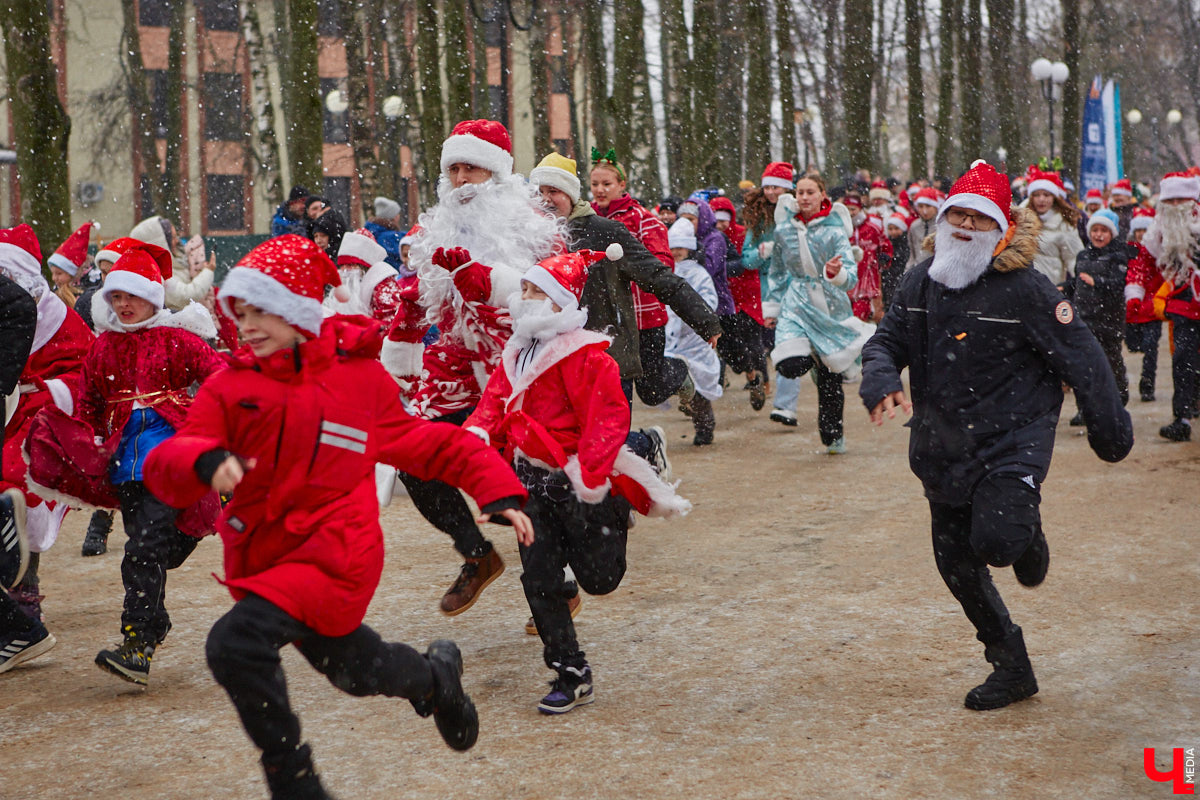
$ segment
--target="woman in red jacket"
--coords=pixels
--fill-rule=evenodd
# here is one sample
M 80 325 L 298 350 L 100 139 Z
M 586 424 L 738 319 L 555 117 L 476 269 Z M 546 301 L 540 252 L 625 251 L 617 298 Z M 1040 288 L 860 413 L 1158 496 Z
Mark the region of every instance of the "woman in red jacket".
M 379 323 L 359 317 L 322 318 L 321 305 L 325 285 L 340 283 L 335 266 L 311 241 L 289 234 L 258 245 L 231 270 L 222 287 L 221 310 L 236 317 L 245 347 L 231 368 L 204 384 L 181 431 L 150 454 L 147 483 L 166 503 L 183 507 L 212 488 L 234 495 L 216 524 L 225 546 L 225 582 L 237 602 L 209 633 L 206 657 L 217 681 L 227 690 L 251 739 L 262 751 L 262 761 L 273 798 L 325 797 L 288 697 L 278 651 L 290 642 L 337 687 L 351 694 L 408 698 L 422 717 L 432 714 L 447 745 L 463 751 L 472 746 L 479 730 L 475 708 L 461 687 L 462 656 L 452 641 L 435 641 L 423 656 L 408 645 L 386 642 L 362 621 L 383 570 L 383 541 L 373 475 L 376 462 L 389 464 L 425 480 L 441 480 L 471 493 L 485 514 L 499 514 L 511 521 L 520 542 L 532 541 L 532 527 L 519 508 L 527 495 L 509 468 L 477 438 L 456 427 L 423 421 L 405 413 L 392 379 L 377 359 L 382 341 Z

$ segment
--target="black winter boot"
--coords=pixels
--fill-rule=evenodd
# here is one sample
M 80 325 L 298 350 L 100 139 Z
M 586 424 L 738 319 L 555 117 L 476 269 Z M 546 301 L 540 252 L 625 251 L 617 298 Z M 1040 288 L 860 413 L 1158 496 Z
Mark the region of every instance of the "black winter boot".
M 712 403 L 707 399 L 697 393 L 691 404 L 693 425 L 695 433 L 693 441 L 694 446 L 703 446 L 712 444 L 715 427 L 715 418 Z
M 1038 686 L 1026 650 L 1021 630 L 1018 626 L 1005 640 L 985 646 L 985 658 L 993 665 L 994 670 L 984 683 L 971 690 L 965 698 L 965 707 L 974 710 L 989 710 L 1001 708 L 1038 693 Z
M 89 523 L 81 549 L 81 555 L 85 557 L 103 555 L 107 550 L 107 541 L 113 525 L 114 511 L 98 509 L 93 514 Z
M 324 790 L 311 760 L 311 748 L 305 743 L 295 750 L 281 755 L 263 756 L 262 761 L 267 782 L 273 800 L 332 800 Z
M 469 750 L 476 742 L 478 735 L 478 717 L 474 704 L 464 690 L 461 683 L 463 664 L 460 650 L 452 640 L 436 640 L 428 648 L 426 654 L 433 676 L 433 692 L 430 698 L 411 701 L 419 715 L 426 716 L 432 714 L 438 730 L 446 744 L 453 749 L 461 751 Z

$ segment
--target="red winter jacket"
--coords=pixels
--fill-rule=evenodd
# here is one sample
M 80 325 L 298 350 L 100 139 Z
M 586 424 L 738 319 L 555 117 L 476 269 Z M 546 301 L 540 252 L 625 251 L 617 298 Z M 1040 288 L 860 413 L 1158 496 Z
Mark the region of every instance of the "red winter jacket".
M 437 479 L 466 490 L 481 507 L 505 498 L 525 498 L 525 492 L 507 464 L 477 438 L 453 425 L 422 421 L 403 411 L 395 383 L 376 359 L 382 342 L 378 323 L 362 317 L 333 317 L 325 320 L 319 337 L 259 361 L 247 351 L 238 354 L 235 365 L 205 383 L 179 433 L 152 451 L 145 467 L 146 485 L 164 501 L 179 508 L 190 504 L 210 489 L 199 480 L 194 467 L 199 456 L 218 447 L 255 461 L 216 524 L 225 546 L 225 582 L 236 600 L 252 593 L 267 599 L 324 636 L 344 636 L 359 627 L 379 581 L 383 564 L 383 539 L 373 475 L 376 462 L 387 463 L 425 480 Z
M 761 293 L 762 281 L 758 270 L 744 269 L 738 274 L 728 276 L 728 285 L 737 310 L 744 312 L 754 319 L 760 325 L 764 324 Z M 746 227 L 738 223 L 736 210 L 729 197 L 719 196 L 710 201 L 710 208 L 715 212 L 724 210 L 731 215 L 731 222 L 725 234 L 741 256 L 747 232 Z
M 612 201 L 606 209 L 602 209 L 593 201 L 592 206 L 597 215 L 621 222 L 646 248 L 651 253 L 673 271 L 674 260 L 670 253 L 666 226 L 633 198 L 627 194 Z M 641 290 L 636 284 L 632 284 L 635 311 L 639 330 L 665 326 L 668 320 L 665 305 L 653 295 Z

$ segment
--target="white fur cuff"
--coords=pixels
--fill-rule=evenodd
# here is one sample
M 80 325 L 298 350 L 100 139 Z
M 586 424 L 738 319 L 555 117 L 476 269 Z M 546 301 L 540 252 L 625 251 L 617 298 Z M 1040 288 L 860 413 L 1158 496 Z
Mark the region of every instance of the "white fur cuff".
M 827 280 L 835 286 L 842 286 L 848 282 L 848 265 L 844 264 L 842 267 L 834 277 L 830 278 L 828 277 L 828 273 L 826 273 Z
M 781 303 L 764 301 L 762 304 L 762 313 L 765 318 L 770 318 L 777 319 L 781 312 Z
M 400 378 L 418 376 L 422 373 L 425 344 L 385 340 L 381 348 L 380 361 L 387 370 L 393 377 Z
M 1145 287 L 1138 284 L 1126 284 L 1124 291 L 1124 297 L 1126 301 L 1133 300 L 1143 300 L 1146 292 Z

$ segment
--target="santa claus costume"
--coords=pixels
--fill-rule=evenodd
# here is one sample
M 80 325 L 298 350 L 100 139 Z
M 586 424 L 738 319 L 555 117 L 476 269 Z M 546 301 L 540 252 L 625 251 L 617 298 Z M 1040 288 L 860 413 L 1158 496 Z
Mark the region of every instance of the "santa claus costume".
M 1130 260 L 1125 284 L 1126 316 L 1125 340 L 1130 352 L 1142 353 L 1142 365 L 1139 382 L 1139 392 L 1142 403 L 1155 401 L 1156 372 L 1159 342 L 1162 330 L 1162 320 L 1156 316 L 1153 305 L 1153 299 L 1162 283 L 1162 277 L 1155 264 L 1155 260 L 1144 247 L 1142 240 L 1153 222 L 1154 212 L 1148 209 L 1138 209 L 1133 215 L 1130 226 L 1129 244 L 1136 249 L 1136 255 Z
M 544 646 L 544 663 L 557 673 L 550 690 L 537 707 L 545 714 L 560 714 L 594 700 L 591 669 L 579 646 L 562 584 L 563 569 L 570 564 L 583 591 L 603 595 L 616 589 L 626 569 L 626 539 L 630 508 L 662 517 L 687 512 L 691 506 L 660 479 L 650 465 L 623 445 L 629 431 L 630 409 L 621 386 L 618 363 L 605 352 L 610 340 L 605 335 L 584 329 L 587 311 L 577 306 L 587 279 L 587 267 L 605 256 L 601 252 L 582 250 L 546 259 L 523 275 L 528 287 L 520 300 L 511 300 L 515 330 L 477 408 L 465 423 L 512 459 L 516 473 L 530 494 L 526 509 L 534 527 L 533 543 L 521 546 L 524 591 Z
M 0 490 L 15 488 L 23 491 L 28 508 L 27 529 L 31 554 L 30 567 L 12 594 L 29 616 L 41 619 L 38 573 L 39 554 L 49 549 L 56 541 L 67 507 L 28 490 L 26 483 L 27 467 L 21 453 L 34 417 L 42 407 L 55 406 L 69 415 L 74 409 L 83 361 L 95 337 L 86 323 L 51 290 L 41 271 L 41 249 L 34 231 L 26 223 L 11 229 L 0 230 L 0 271 L 27 291 L 37 303 L 37 328 L 29 357 L 20 378 L 14 411 L 5 423 Z
M 853 232 L 849 241 L 861 254 L 858 264 L 858 281 L 850 292 L 853 311 L 856 317 L 867 322 L 877 322 L 884 312 L 881 270 L 889 263 L 893 253 L 892 245 L 884 230 L 883 220 L 864 210 L 861 198 L 855 195 L 848 195 L 842 201 L 850 213 Z
M 408 398 L 415 413 L 427 419 L 461 424 L 477 403 L 512 329 L 507 307 L 508 297 L 519 290 L 520 277 L 540 260 L 565 247 L 565 222 L 541 212 L 536 190 L 512 172 L 512 144 L 504 125 L 486 119 L 460 122 L 443 145 L 437 205 L 419 217 L 421 230 L 410 247 L 410 265 L 419 275 L 417 298 L 403 298 L 380 356 L 387 369 L 405 385 L 413 387 Z M 504 570 L 503 560 L 481 533 L 462 495 L 454 487 L 401 474 L 400 478 L 421 514 L 450 537 L 465 561 L 458 577 L 440 601 L 440 610 L 449 616 L 470 609 L 481 591 Z M 473 167 L 471 178 L 452 183 L 449 171 L 458 164 Z M 439 329 L 438 339 L 428 346 L 422 342 L 433 325 Z
M 147 684 L 151 657 L 172 626 L 165 605 L 166 571 L 180 566 L 196 547 L 200 537 L 209 534 L 219 505 L 215 494 L 196 500 L 202 503 L 196 514 L 182 515 L 150 493 L 143 481 L 146 458 L 184 422 L 194 387 L 225 366 L 225 359 L 203 340 L 217 336 L 209 310 L 194 301 L 175 313 L 164 308 L 164 281 L 173 273 L 170 252 L 149 243 L 128 250 L 116 262 L 99 293 L 104 307 L 94 307 L 95 323 L 102 332 L 84 360 L 77 416 L 92 427 L 112 457 L 108 476 L 118 500 L 127 537 L 121 571 L 125 594 L 121 622 L 122 644 L 98 653 L 95 661 L 100 668 L 139 685 Z
M 208 492 L 227 463 L 240 463 L 231 498 L 217 524 L 225 549 L 225 582 L 236 603 L 216 624 L 207 638 L 206 655 L 215 679 L 226 689 L 250 738 L 260 750 L 272 798 L 325 798 L 307 744 L 303 744 L 299 719 L 291 709 L 279 651 L 290 642 L 337 687 L 350 694 L 408 698 L 422 717 L 432 715 L 446 743 L 460 751 L 473 746 L 478 730 L 476 711 L 461 687 L 462 658 L 453 642 L 435 641 L 424 655 L 405 644 L 386 642 L 362 621 L 383 572 L 384 544 L 372 475 L 377 461 L 391 464 L 428 480 L 444 480 L 469 492 L 484 511 L 504 512 L 521 525 L 528 523 L 517 510 L 526 495 L 510 469 L 478 439 L 452 426 L 431 424 L 409 415 L 401 405 L 394 383 L 377 361 L 381 340 L 379 322 L 356 316 L 323 317 L 321 302 L 326 285 L 340 282 L 334 265 L 313 242 L 290 233 L 262 243 L 236 264 L 224 282 L 220 309 L 232 315 L 235 300 L 249 305 L 236 310 L 249 346 L 235 354 L 233 366 L 204 383 L 183 427 L 150 455 L 146 471 L 148 486 L 168 503 L 182 507 Z M 265 349 L 263 333 L 268 323 L 277 334 Z

